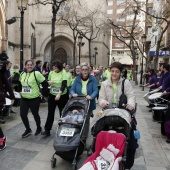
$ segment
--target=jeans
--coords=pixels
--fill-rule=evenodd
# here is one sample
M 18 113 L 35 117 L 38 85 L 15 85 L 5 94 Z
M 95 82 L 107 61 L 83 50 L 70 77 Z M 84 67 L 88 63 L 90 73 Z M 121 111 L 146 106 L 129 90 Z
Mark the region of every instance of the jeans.
M 37 127 L 37 128 L 41 128 L 41 122 L 39 114 L 39 109 L 41 98 L 39 97 L 36 98 L 32 99 L 23 99 L 23 98 L 21 99 L 20 108 L 20 115 L 23 122 L 27 130 L 31 129 L 30 128 L 28 117 L 28 113 L 29 107 L 34 117 Z
M 61 117 L 62 111 L 66 104 L 69 98 L 67 93 L 63 95 L 62 94 L 59 100 L 57 101 L 55 100 L 55 96 L 50 94 L 49 96 L 48 103 L 48 114 L 45 126 L 45 130 L 48 131 L 50 131 L 53 125 L 55 113 L 56 106 L 58 106 L 60 114 L 60 118 Z

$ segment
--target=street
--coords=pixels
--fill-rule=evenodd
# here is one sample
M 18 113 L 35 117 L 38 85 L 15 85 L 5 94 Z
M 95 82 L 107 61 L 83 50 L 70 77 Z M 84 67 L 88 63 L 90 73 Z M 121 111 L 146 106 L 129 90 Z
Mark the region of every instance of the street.
M 21 136 L 25 129 L 23 124 L 20 118 L 19 113 L 6 118 L 6 123 L 1 126 L 4 132 L 7 137 L 7 146 L 5 150 L 0 152 L 0 170 L 52 170 L 50 160 L 53 153 L 54 153 L 53 144 L 55 132 L 57 128 L 58 111 L 57 109 L 56 114 L 55 122 L 52 129 L 50 137 L 44 137 L 40 135 L 36 136 L 33 135 L 36 129 L 35 121 L 30 113 L 29 116 L 30 124 L 33 132 L 32 136 L 22 139 Z M 139 141 L 139 147 L 136 152 L 135 159 L 135 164 L 131 170 L 170 170 L 170 144 L 166 144 L 166 138 L 161 135 L 160 128 L 160 124 L 152 121 L 152 114 L 146 106 L 147 102 L 143 99 L 143 95 L 149 90 L 145 87 L 145 91 L 141 91 L 141 87 L 133 85 L 135 83 L 131 81 L 136 97 L 138 103 L 136 116 L 138 124 L 137 128 L 139 129 L 141 135 L 141 139 Z M 67 170 L 72 169 L 72 164 L 56 156 L 57 158 L 57 166 L 53 169 L 63 170 Z M 40 113 L 41 118 L 42 122 L 42 127 L 44 126 L 47 114 L 47 103 L 41 104 Z M 85 150 L 78 162 L 78 167 L 82 167 L 81 166 L 88 155 Z M 90 132 L 87 143 L 90 144 L 92 139 Z M 91 127 L 95 122 L 95 115 L 94 118 L 91 118 Z M 97 103 L 97 108 L 94 112 L 94 116 L 100 109 Z

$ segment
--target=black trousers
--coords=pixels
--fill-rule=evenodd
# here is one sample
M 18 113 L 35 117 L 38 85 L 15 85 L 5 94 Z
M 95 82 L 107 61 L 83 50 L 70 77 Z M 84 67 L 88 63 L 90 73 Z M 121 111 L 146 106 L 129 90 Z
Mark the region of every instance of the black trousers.
M 53 125 L 55 113 L 56 106 L 58 106 L 60 114 L 60 118 L 61 116 L 62 111 L 66 104 L 69 98 L 67 93 L 63 95 L 62 94 L 59 100 L 57 101 L 55 100 L 55 96 L 50 94 L 49 93 L 48 106 L 48 114 L 45 126 L 45 130 L 48 131 L 50 131 Z
M 4 136 L 3 132 L 0 126 L 0 138 L 3 138 Z M 2 115 L 2 111 L 3 105 L 0 105 L 0 116 L 2 116 L 1 113 Z
M 3 132 L 0 126 L 0 138 L 3 138 L 4 136 Z
M 38 128 L 42 127 L 41 126 L 41 123 L 39 113 L 39 109 L 41 98 L 39 97 L 32 99 L 23 99 L 23 98 L 21 99 L 20 108 L 20 115 L 23 122 L 27 130 L 31 129 L 30 128 L 28 117 L 28 110 L 30 109 L 34 117 L 37 127 Z
M 86 140 L 88 136 L 90 124 L 90 117 L 92 113 L 92 111 L 89 111 L 87 114 L 86 119 L 82 133 L 81 139 L 84 140 Z

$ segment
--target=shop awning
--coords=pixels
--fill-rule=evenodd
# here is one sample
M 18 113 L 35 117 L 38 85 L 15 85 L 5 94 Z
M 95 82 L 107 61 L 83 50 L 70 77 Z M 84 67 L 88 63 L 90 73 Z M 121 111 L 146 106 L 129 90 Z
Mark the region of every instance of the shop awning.
M 168 55 L 170 55 L 170 51 L 159 51 L 159 55 L 157 56 L 162 57 Z M 149 54 L 151 56 L 156 56 L 156 51 L 150 51 Z

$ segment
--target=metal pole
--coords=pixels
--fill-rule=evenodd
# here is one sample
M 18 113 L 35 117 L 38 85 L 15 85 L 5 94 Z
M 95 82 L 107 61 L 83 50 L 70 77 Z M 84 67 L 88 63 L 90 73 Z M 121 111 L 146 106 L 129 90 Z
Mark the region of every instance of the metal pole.
M 20 33 L 20 69 L 23 70 L 23 46 L 24 32 L 24 11 L 22 7 L 20 14 L 21 12 L 20 26 L 20 30 L 21 28 Z
M 141 78 L 142 80 L 143 75 L 143 61 L 145 49 L 144 47 L 145 47 L 143 42 L 143 50 L 142 61 L 142 65 Z M 143 85 L 142 87 L 142 91 L 144 91 L 144 81 L 143 79 L 143 83 L 141 80 L 141 84 Z
M 143 61 L 144 49 L 144 42 L 143 44 L 143 53 L 142 57 L 141 70 L 141 74 L 140 81 L 140 85 L 142 85 L 143 72 Z
M 95 67 L 96 65 L 96 51 L 95 53 Z
M 53 15 L 52 20 L 52 26 L 51 41 L 51 63 L 54 59 L 54 53 L 55 39 L 55 29 L 56 15 L 58 10 L 58 6 L 57 6 L 56 2 L 55 2 L 52 7 L 52 11 Z
M 79 63 L 80 65 L 80 60 L 81 48 L 81 43 L 79 43 Z

